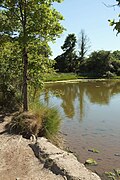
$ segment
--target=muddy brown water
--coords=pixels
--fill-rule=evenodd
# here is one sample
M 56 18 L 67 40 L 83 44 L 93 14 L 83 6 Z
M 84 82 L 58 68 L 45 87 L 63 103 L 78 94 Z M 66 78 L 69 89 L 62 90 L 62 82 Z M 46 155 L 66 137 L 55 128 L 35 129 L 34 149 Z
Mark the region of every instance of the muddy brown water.
M 101 81 L 95 80 L 86 80 L 78 82 L 67 82 L 53 83 L 47 84 L 45 90 L 40 97 L 41 101 L 49 106 L 57 107 L 61 115 L 62 119 L 60 130 L 63 134 L 66 142 L 67 147 L 76 154 L 81 163 L 85 163 L 86 159 L 91 158 L 97 161 L 98 165 L 96 166 L 88 166 L 88 168 L 98 173 L 102 177 L 106 178 L 103 176 L 104 172 L 113 171 L 113 169 L 120 169 L 120 81 L 110 80 L 105 80 Z M 95 153 L 88 151 L 94 148 L 99 151 L 99 153 Z

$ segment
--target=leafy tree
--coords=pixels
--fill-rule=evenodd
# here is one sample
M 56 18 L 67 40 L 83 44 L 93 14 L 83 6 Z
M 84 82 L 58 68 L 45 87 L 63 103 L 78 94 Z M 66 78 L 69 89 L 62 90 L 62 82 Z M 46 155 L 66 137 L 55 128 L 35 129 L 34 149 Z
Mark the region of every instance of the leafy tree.
M 89 57 L 86 62 L 81 65 L 81 71 L 85 73 L 87 73 L 93 76 L 96 76 L 101 77 L 106 74 L 106 72 L 110 71 L 111 70 L 111 66 L 110 59 L 111 61 L 110 51 L 106 51 L 102 50 L 100 51 L 96 51 L 92 52 L 90 56 Z
M 118 50 L 117 50 L 112 53 L 111 54 L 115 61 L 120 61 L 120 51 Z
M 6 0 L 2 0 L 0 3 L 0 24 L 1 22 L 0 31 L 0 35 L 3 36 L 7 35 L 8 36 L 15 40 L 14 41 L 18 42 L 21 52 L 21 58 L 23 61 L 23 110 L 26 111 L 28 110 L 28 105 L 27 84 L 28 76 L 29 72 L 33 76 L 34 74 L 34 79 L 36 79 L 35 75 L 37 74 L 36 69 L 38 63 L 38 68 L 39 66 L 39 59 L 43 59 L 43 60 L 47 61 L 48 55 L 46 55 L 47 50 L 45 50 L 45 54 L 43 50 L 43 49 L 48 47 L 48 42 L 51 41 L 55 40 L 55 38 L 61 34 L 64 28 L 60 25 L 60 20 L 63 20 L 63 16 L 53 8 L 52 3 L 56 2 L 60 3 L 63 0 L 45 0 L 47 1 L 39 0 Z M 28 68 L 29 66 L 31 69 L 31 73 Z M 42 47 L 42 52 L 40 52 L 41 48 L 39 47 Z M 33 51 L 37 49 L 37 52 Z
M 117 32 L 117 34 L 120 33 L 120 13 L 118 16 L 119 20 L 115 21 L 117 20 L 109 20 L 110 24 L 110 26 L 114 26 L 114 28 Z M 120 0 L 116 0 L 117 4 L 116 3 L 115 7 L 116 5 L 120 7 Z
M 63 45 L 62 47 L 61 45 L 62 50 L 65 52 L 72 50 L 72 52 L 75 48 L 76 42 L 76 38 L 75 34 L 68 34 L 68 36 L 67 36 Z
M 0 84 L 0 102 L 1 106 L 0 109 L 4 111 L 4 110 L 8 112 L 16 110 L 18 110 L 19 105 L 20 101 L 22 84 L 22 67 L 20 55 L 20 51 L 19 46 L 17 42 L 12 42 L 11 38 L 5 37 L 3 42 L 1 37 L 1 39 L 0 52 L 1 50 L 0 63 L 0 75 L 1 79 Z M 17 88 L 17 92 L 16 90 Z
M 59 69 L 60 72 L 73 72 L 75 71 L 76 59 L 75 47 L 76 43 L 76 38 L 75 34 L 68 34 L 68 36 L 67 36 L 63 45 L 62 47 L 61 45 L 61 47 L 64 52 L 63 54 L 55 58 L 56 62 L 55 68 L 58 69 Z
M 116 50 L 118 51 L 113 51 L 115 52 L 111 53 L 111 65 L 113 66 L 112 71 L 114 73 L 119 76 L 120 76 L 120 51 Z

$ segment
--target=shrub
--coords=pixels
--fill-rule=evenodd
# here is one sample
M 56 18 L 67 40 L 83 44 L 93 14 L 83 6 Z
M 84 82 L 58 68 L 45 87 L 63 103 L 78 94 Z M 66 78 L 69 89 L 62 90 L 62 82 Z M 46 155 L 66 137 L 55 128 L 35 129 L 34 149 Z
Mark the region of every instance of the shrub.
M 21 98 L 20 94 L 16 92 L 15 88 L 11 85 L 5 84 L 7 83 L 3 83 L 1 84 L 0 85 L 0 105 L 1 103 L 0 109 L 1 111 L 10 112 L 16 111 L 19 110 L 21 99 Z
M 118 68 L 117 71 L 117 75 L 120 76 L 120 68 Z

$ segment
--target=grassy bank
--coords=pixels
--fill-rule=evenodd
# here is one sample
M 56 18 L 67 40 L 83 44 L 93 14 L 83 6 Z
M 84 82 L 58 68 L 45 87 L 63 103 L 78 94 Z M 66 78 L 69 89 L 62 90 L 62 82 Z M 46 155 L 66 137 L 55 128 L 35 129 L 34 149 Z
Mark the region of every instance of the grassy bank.
M 55 81 L 69 80 L 80 79 L 103 79 L 101 78 L 95 77 L 91 75 L 78 75 L 74 73 L 56 73 L 52 74 L 49 74 L 45 76 L 44 81 L 44 82 Z M 115 76 L 111 78 L 109 79 L 120 79 L 120 76 Z M 107 77 L 106 79 L 108 79 Z
M 68 80 L 79 79 L 84 79 L 88 77 L 86 76 L 87 77 L 83 76 L 80 76 L 74 73 L 56 73 L 49 75 L 50 74 L 46 75 L 46 77 L 44 79 L 45 82 L 54 81 Z
M 116 76 L 114 77 L 112 78 L 114 79 L 120 79 L 120 76 Z

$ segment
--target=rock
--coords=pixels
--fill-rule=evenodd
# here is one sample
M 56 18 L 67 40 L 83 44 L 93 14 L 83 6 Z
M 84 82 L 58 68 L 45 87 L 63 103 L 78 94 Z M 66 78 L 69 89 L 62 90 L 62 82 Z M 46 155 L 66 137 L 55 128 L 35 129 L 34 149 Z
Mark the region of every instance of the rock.
M 100 180 L 100 177 L 96 174 L 87 169 L 84 165 L 79 162 L 78 161 L 76 157 L 71 153 L 69 153 L 65 151 L 58 148 L 49 142 L 47 139 L 43 138 L 38 138 L 38 140 L 37 144 L 34 145 L 33 149 L 34 151 L 42 162 L 44 162 L 44 167 L 45 167 L 49 168 L 52 172 L 58 175 L 61 175 L 65 178 L 63 179 L 74 180 Z

